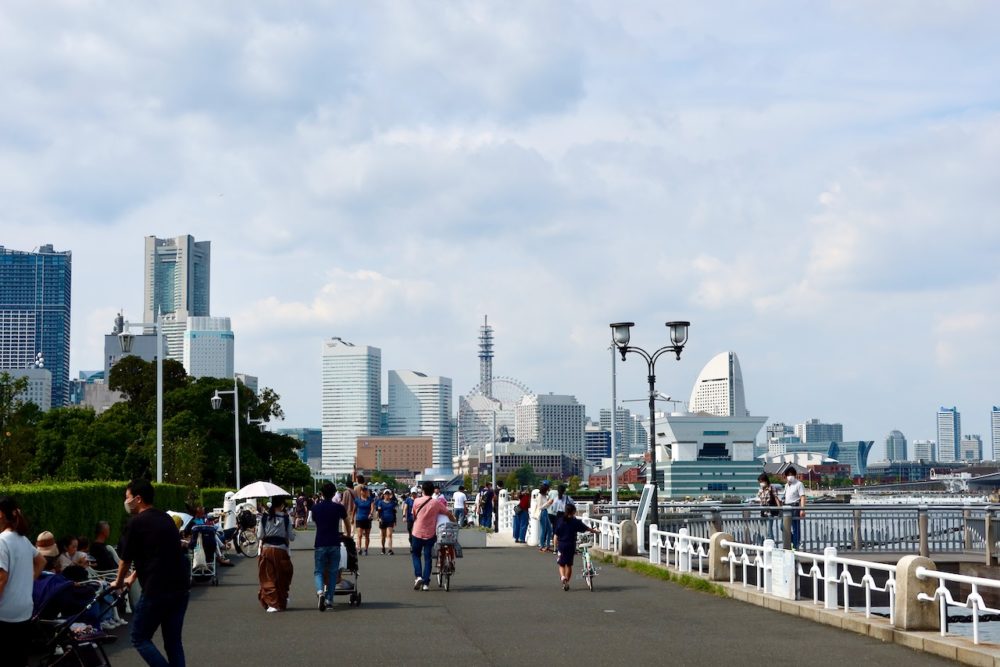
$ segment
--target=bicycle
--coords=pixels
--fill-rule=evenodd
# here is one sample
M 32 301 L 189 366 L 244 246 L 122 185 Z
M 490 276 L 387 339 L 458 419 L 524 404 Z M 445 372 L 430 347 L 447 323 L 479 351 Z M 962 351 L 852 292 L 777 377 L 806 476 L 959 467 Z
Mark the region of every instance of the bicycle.
M 590 547 L 593 546 L 593 539 L 579 544 L 577 549 L 581 556 L 581 575 L 585 582 L 592 593 L 594 589 L 594 578 L 597 574 L 590 552 Z
M 259 545 L 257 537 L 256 528 L 248 528 L 239 531 L 233 540 L 233 544 L 237 552 L 247 558 L 255 558 L 259 552 Z
M 436 531 L 438 539 L 437 546 L 436 574 L 439 588 L 443 587 L 446 591 L 450 591 L 450 579 L 456 570 L 455 563 L 457 554 L 455 546 L 458 542 L 458 535 L 459 525 L 455 523 L 445 523 L 438 526 Z

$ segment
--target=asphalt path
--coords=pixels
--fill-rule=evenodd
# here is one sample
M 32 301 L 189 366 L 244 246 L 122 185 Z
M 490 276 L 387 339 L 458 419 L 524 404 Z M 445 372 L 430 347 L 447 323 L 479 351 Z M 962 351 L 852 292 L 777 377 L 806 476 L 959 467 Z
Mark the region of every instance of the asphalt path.
M 234 568 L 222 569 L 220 586 L 195 585 L 186 618 L 184 640 L 188 665 L 319 665 L 326 664 L 489 665 L 570 664 L 605 665 L 644 664 L 700 665 L 777 663 L 816 666 L 829 665 L 954 665 L 951 661 L 740 602 L 690 590 L 607 565 L 601 567 L 592 594 L 577 575 L 570 591 L 562 591 L 553 557 L 528 547 L 467 550 L 458 562 L 450 593 L 433 586 L 429 592 L 414 591 L 410 555 L 397 547 L 395 556 L 361 556 L 359 589 L 363 598 L 361 607 L 349 607 L 346 596 L 338 596 L 335 608 L 319 613 L 312 581 L 312 533 L 302 533 L 293 548 L 294 575 L 289 611 L 267 615 L 257 601 L 257 574 L 254 560 L 238 560 Z M 116 667 L 145 665 L 128 643 L 127 628 L 118 629 L 119 641 L 109 647 L 109 658 Z

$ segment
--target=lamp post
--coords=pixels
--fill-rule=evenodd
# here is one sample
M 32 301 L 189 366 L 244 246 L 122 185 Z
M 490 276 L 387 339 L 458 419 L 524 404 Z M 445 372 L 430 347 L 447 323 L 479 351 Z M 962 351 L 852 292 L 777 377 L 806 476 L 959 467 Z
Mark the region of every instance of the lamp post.
M 238 380 L 234 378 L 233 390 L 216 391 L 210 400 L 213 410 L 220 410 L 222 401 L 221 395 L 233 395 L 234 399 L 234 421 L 235 443 L 235 473 L 236 489 L 242 488 L 241 484 L 240 467 L 240 447 L 239 424 L 238 387 Z
M 130 355 L 135 337 L 129 330 L 132 326 L 140 326 L 144 328 L 154 328 L 157 339 L 156 366 L 157 375 L 156 384 L 156 479 L 157 483 L 163 483 L 163 442 L 162 438 L 163 428 L 163 347 L 162 316 L 158 313 L 155 323 L 134 323 L 124 322 L 118 338 L 123 356 Z
M 653 487 L 652 510 L 650 516 L 651 523 L 658 525 L 658 485 L 656 459 L 655 403 L 658 396 L 655 387 L 655 365 L 660 356 L 667 352 L 673 352 L 679 361 L 683 347 L 687 343 L 689 323 L 685 321 L 672 321 L 666 323 L 670 336 L 671 344 L 660 348 L 651 353 L 639 347 L 630 345 L 630 330 L 634 323 L 630 322 L 611 323 L 612 339 L 624 362 L 628 353 L 637 354 L 646 360 L 648 369 L 650 433 L 650 468 Z

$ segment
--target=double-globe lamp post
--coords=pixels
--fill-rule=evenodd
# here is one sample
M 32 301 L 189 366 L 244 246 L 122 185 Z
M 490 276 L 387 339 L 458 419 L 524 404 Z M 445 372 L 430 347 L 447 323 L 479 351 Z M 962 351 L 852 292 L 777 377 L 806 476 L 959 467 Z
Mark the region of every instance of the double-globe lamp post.
M 234 419 L 235 441 L 235 480 L 237 490 L 241 489 L 240 460 L 239 410 L 238 401 L 238 380 L 234 378 L 234 389 L 222 391 L 216 390 L 214 395 L 210 399 L 213 410 L 220 410 L 222 401 L 221 395 L 233 395 L 234 399 Z
M 660 356 L 667 352 L 674 352 L 678 361 L 683 348 L 687 341 L 690 323 L 685 321 L 673 321 L 665 323 L 670 333 L 671 344 L 660 348 L 652 353 L 636 346 L 630 345 L 630 332 L 633 322 L 611 323 L 613 343 L 620 353 L 623 363 L 628 353 L 637 354 L 646 360 L 648 369 L 650 440 L 649 446 L 650 460 L 650 479 L 653 485 L 652 503 L 650 517 L 651 524 L 659 525 L 658 508 L 658 484 L 656 458 L 655 402 L 657 395 L 655 387 L 655 365 Z M 639 530 L 645 530 L 644 526 Z

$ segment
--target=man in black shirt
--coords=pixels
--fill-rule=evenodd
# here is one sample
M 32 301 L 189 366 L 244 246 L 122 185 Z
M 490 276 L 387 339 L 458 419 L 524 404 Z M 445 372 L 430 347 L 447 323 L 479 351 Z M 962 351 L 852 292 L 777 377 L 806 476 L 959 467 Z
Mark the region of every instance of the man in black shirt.
M 98 521 L 95 531 L 95 536 L 89 550 L 89 554 L 95 562 L 94 569 L 100 572 L 105 572 L 118 569 L 118 560 L 106 543 L 107 539 L 110 534 L 110 528 L 109 521 Z
M 185 666 L 185 660 L 181 638 L 183 622 L 188 602 L 190 574 L 188 563 L 182 551 L 179 533 L 171 517 L 153 506 L 155 490 L 148 480 L 134 480 L 126 487 L 124 507 L 132 517 L 122 548 L 121 560 L 113 587 L 129 586 L 138 578 L 142 588 L 142 594 L 134 610 L 131 632 L 132 644 L 147 663 L 154 666 Z M 166 660 L 153 643 L 152 638 L 158 626 L 162 629 L 163 642 L 167 655 Z M 136 570 L 129 575 L 129 569 L 134 562 Z

